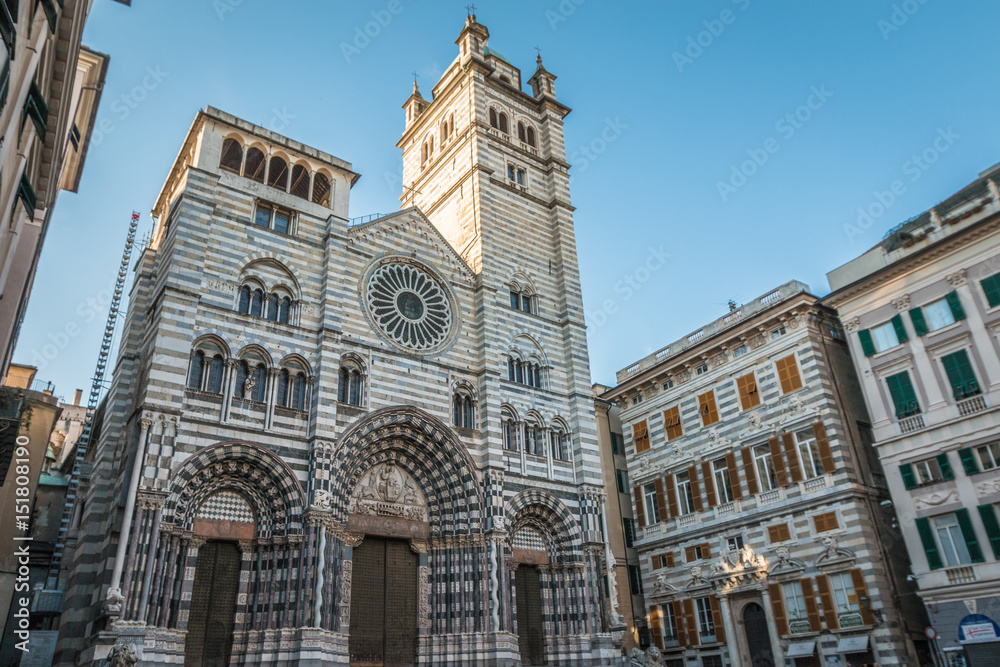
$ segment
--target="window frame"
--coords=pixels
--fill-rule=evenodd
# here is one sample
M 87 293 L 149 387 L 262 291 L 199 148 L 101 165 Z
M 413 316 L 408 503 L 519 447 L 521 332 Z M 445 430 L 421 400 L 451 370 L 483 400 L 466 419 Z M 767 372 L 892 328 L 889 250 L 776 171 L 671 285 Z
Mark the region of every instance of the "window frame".
M 802 589 L 801 581 L 796 580 L 781 582 L 781 590 L 786 614 L 786 618 L 789 623 L 793 621 L 808 621 L 808 610 L 805 603 L 806 598 Z
M 973 564 L 974 562 L 970 553 L 957 515 L 953 512 L 946 514 L 930 517 L 931 527 L 944 567 L 959 567 Z M 949 544 L 954 552 L 947 552 L 945 543 L 942 539 L 942 528 L 949 537 Z M 953 523 L 943 526 L 938 523 L 949 519 Z M 956 542 L 954 531 L 957 531 L 958 537 Z
M 901 345 L 905 341 L 900 341 L 896 327 L 891 319 L 882 324 L 875 327 L 871 327 L 869 330 L 871 334 L 873 344 L 877 353 L 883 352 Z M 893 340 L 894 342 L 883 347 L 880 341 L 880 334 L 885 335 L 886 343 Z
M 713 642 L 716 638 L 716 630 L 712 610 L 710 597 L 704 596 L 695 598 L 695 609 L 698 622 L 698 630 L 699 638 L 704 640 L 711 637 Z
M 712 461 L 712 477 L 719 505 L 734 502 L 735 497 L 727 459 L 724 457 Z
M 947 297 L 943 297 L 921 307 L 927 327 L 927 332 L 932 332 L 937 331 L 951 325 L 958 321 L 955 317 L 952 309 Z M 934 318 L 931 313 L 946 315 L 943 319 L 950 319 L 950 321 L 935 326 Z
M 980 471 L 983 472 L 1000 468 L 1000 441 L 995 441 L 974 446 L 973 448 L 976 452 L 976 456 L 979 464 Z M 984 449 L 990 456 L 990 460 L 988 463 L 983 454 Z
M 772 491 L 780 487 L 777 480 L 775 468 L 769 444 L 766 443 L 757 445 L 752 447 L 751 452 L 753 456 L 754 468 L 760 493 Z M 763 473 L 760 466 L 764 464 L 765 470 Z M 767 482 L 765 486 L 764 479 Z M 765 476 L 764 472 L 768 472 Z
M 685 470 L 675 474 L 675 490 L 677 495 L 678 511 L 679 515 L 687 515 L 695 513 L 692 487 L 689 473 Z
M 822 459 L 817 438 L 812 428 L 796 430 L 793 435 L 796 445 L 796 454 L 799 458 L 800 468 L 803 477 L 803 481 L 820 477 L 825 474 L 823 468 Z M 813 467 L 812 474 L 809 474 L 809 467 Z

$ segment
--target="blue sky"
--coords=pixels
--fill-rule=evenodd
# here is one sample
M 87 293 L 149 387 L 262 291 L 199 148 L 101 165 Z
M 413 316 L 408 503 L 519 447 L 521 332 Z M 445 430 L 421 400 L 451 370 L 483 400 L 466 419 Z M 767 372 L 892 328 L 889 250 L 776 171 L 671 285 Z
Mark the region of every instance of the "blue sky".
M 742 303 L 794 278 L 806 282 L 820 296 L 828 291 L 825 274 L 873 245 L 893 226 L 942 200 L 1000 160 L 997 124 L 1000 5 L 984 0 L 852 0 L 833 3 L 749 0 L 642 2 L 583 0 L 479 0 L 476 14 L 491 31 L 490 44 L 531 75 L 537 45 L 563 102 L 574 108 L 565 123 L 593 379 L 613 384 L 615 371 L 724 314 L 729 298 Z M 107 0 L 95 0 L 83 43 L 112 56 L 99 117 L 105 129 L 94 138 L 78 194 L 62 193 L 55 210 L 14 361 L 41 366 L 38 377 L 55 381 L 58 395 L 89 387 L 106 313 L 106 290 L 116 271 L 131 210 L 144 215 L 140 235 L 149 231 L 150 208 L 197 110 L 210 104 L 348 160 L 362 176 L 352 193 L 351 216 L 398 210 L 402 109 L 416 70 L 425 95 L 456 54 L 455 40 L 465 19 L 465 0 L 294 1 L 232 0 L 135 0 L 131 9 Z M 896 179 L 904 186 L 883 211 L 858 225 L 859 208 L 877 212 Z

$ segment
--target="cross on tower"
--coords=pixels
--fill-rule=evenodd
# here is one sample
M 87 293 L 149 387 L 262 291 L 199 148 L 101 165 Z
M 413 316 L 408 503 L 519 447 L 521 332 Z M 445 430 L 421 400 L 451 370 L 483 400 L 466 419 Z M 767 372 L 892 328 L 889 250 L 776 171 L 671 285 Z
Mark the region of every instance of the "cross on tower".
M 412 74 L 414 78 L 414 84 L 416 84 L 419 75 L 418 74 L 415 70 Z
M 476 12 L 476 8 L 474 4 L 469 4 L 471 5 L 466 5 L 468 16 L 475 16 Z

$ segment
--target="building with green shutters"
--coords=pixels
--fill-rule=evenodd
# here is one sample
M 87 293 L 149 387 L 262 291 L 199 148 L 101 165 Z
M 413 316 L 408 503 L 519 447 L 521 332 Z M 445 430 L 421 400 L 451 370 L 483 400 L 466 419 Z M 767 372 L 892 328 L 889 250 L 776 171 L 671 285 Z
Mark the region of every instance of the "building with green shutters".
M 1000 164 L 940 204 L 893 229 L 878 245 L 828 275 L 832 293 L 823 301 L 837 309 L 844 324 L 872 422 L 876 450 L 884 468 L 903 537 L 911 557 L 914 575 L 947 664 L 955 664 L 961 656 L 969 667 L 1000 664 L 1000 638 L 983 618 L 1000 619 L 1000 292 Z

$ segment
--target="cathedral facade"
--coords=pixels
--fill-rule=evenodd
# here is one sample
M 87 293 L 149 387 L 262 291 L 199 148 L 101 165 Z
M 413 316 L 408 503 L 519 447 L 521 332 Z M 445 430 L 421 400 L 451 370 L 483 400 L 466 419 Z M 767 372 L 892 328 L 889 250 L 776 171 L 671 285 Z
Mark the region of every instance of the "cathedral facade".
M 57 664 L 92 664 L 134 651 L 141 665 L 552 665 L 609 665 L 616 654 L 604 573 L 603 496 L 562 125 L 570 110 L 556 99 L 553 76 L 539 63 L 525 90 L 519 70 L 488 45 L 489 31 L 470 16 L 457 41 L 459 53 L 426 100 L 416 87 L 405 105 L 403 207 L 396 213 L 371 219 L 348 219 L 349 192 L 359 176 L 348 162 L 212 108 L 198 112 L 156 203 L 154 237 L 138 261 L 113 381 L 81 485 Z

